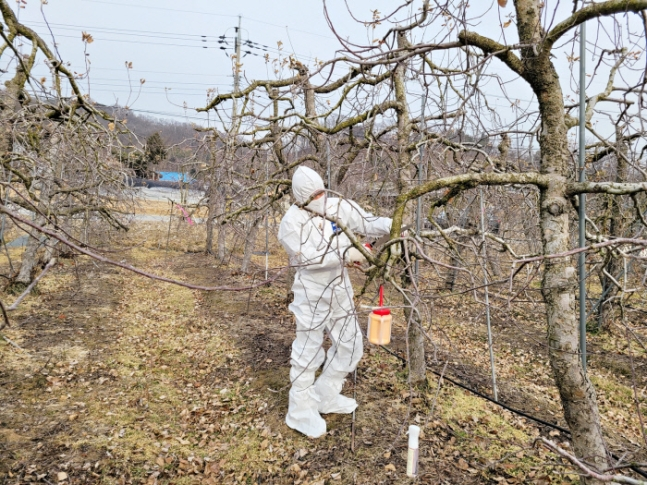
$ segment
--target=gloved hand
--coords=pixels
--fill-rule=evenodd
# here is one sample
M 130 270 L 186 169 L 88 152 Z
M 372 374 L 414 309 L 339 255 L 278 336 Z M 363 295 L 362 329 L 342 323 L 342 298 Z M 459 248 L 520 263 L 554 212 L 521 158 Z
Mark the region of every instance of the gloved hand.
M 346 251 L 345 258 L 346 263 L 350 265 L 361 265 L 367 261 L 364 255 L 355 247 L 351 247 Z M 370 252 L 372 248 L 371 248 L 370 244 L 367 243 L 363 246 Z

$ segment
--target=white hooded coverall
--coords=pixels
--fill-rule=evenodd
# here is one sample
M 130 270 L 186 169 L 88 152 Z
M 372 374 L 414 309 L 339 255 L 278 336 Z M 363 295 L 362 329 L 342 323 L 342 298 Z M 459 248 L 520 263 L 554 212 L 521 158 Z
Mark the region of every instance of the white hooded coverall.
M 294 300 L 289 307 L 296 319 L 296 337 L 292 345 L 290 378 L 292 385 L 289 395 L 289 407 L 286 419 L 288 426 L 311 437 L 318 437 L 326 433 L 326 423 L 319 413 L 352 413 L 357 405 L 355 401 L 340 394 L 346 375 L 355 369 L 363 353 L 362 334 L 357 322 L 353 301 L 353 290 L 344 262 L 347 250 L 352 247 L 349 239 L 332 221 L 301 208 L 297 205 L 292 205 L 281 221 L 278 238 L 288 253 L 291 265 L 297 268 L 293 286 Z M 390 232 L 391 219 L 374 216 L 364 211 L 354 201 L 324 196 L 309 203 L 307 207 L 317 213 L 338 221 L 351 231 L 370 237 L 380 237 Z M 302 205 L 316 193 L 324 190 L 323 180 L 314 170 L 299 166 L 292 179 L 292 190 L 297 203 Z M 325 328 L 333 342 L 326 354 L 323 346 Z M 315 372 L 326 360 L 322 373 L 315 384 Z

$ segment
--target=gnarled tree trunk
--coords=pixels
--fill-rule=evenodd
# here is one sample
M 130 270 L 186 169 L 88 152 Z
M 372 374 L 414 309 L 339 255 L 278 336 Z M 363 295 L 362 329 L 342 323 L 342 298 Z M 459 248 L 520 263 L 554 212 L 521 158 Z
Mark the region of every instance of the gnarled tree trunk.
M 405 83 L 405 65 L 401 64 L 396 68 L 393 80 L 397 106 L 397 137 L 399 152 L 398 162 L 399 168 L 398 188 L 401 193 L 412 186 L 413 174 L 413 167 L 411 154 L 408 149 L 411 132 L 411 123 L 406 94 Z M 425 351 L 425 338 L 418 312 L 413 311 L 408 300 L 403 297 L 403 303 L 405 310 L 405 316 L 407 320 L 407 341 L 409 376 L 410 384 L 418 387 L 427 385 Z M 408 44 L 404 33 L 399 33 L 398 38 L 398 48 L 405 48 Z M 412 285 L 408 275 L 404 275 L 401 281 L 404 290 Z
M 576 269 L 571 259 L 546 259 L 542 291 L 546 307 L 549 353 L 550 363 L 562 402 L 565 418 L 572 433 L 574 449 L 577 455 L 601 470 L 605 469 L 608 465 L 595 391 L 583 368 L 579 351 L 579 329 L 575 301 L 577 284 Z M 539 139 L 541 151 L 540 172 L 549 176 L 549 184 L 540 192 L 540 225 L 544 255 L 563 253 L 570 249 L 569 236 L 570 232 L 568 211 L 570 204 L 566 196 L 569 154 L 567 140 L 567 130 L 562 92 L 559 77 L 550 57 L 550 48 L 540 50 L 526 47 L 522 49 L 523 76 L 530 84 L 538 99 L 541 119 Z M 539 0 L 517 0 L 515 4 L 518 21 L 518 30 L 521 43 L 528 45 L 540 45 L 546 33 L 541 27 L 543 2 Z
M 33 279 L 34 270 L 39 262 L 38 251 L 42 245 L 37 233 L 30 235 L 24 252 L 22 256 L 21 267 L 14 283 L 21 285 L 29 285 Z M 51 187 L 49 181 L 44 177 L 41 182 L 41 188 L 38 209 L 43 214 L 47 213 L 49 209 Z M 46 225 L 46 218 L 38 213 L 34 222 L 40 226 Z
M 252 256 L 255 248 L 257 236 L 259 228 L 259 223 L 262 219 L 262 217 L 254 217 L 252 216 L 248 222 L 247 227 L 246 236 L 243 259 L 241 266 L 241 273 L 248 273 L 251 260 L 251 256 Z

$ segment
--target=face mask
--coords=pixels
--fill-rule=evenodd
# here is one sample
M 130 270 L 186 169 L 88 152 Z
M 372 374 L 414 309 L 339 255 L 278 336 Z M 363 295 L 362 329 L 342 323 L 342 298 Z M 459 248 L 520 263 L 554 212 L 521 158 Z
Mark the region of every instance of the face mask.
M 325 202 L 326 198 L 325 197 L 321 197 L 321 198 L 313 200 L 307 205 L 308 209 L 309 209 L 319 214 L 323 214 L 324 212 L 325 206 Z

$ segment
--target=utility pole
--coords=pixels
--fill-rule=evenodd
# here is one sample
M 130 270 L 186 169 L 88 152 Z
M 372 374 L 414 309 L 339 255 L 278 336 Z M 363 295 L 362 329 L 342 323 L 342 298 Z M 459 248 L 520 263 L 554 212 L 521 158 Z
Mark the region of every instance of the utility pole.
M 235 49 L 234 76 L 234 94 L 238 93 L 240 88 L 240 79 L 241 57 L 241 37 L 242 31 L 241 27 L 242 21 L 242 16 L 238 15 L 238 27 L 236 28 Z M 233 107 L 232 124 L 237 114 L 237 100 L 235 97 L 233 100 Z
M 580 27 L 580 53 L 579 108 L 579 182 L 585 182 L 585 153 L 586 147 L 585 143 L 586 125 L 586 96 L 585 92 L 586 84 L 586 25 L 584 21 Z M 586 255 L 584 251 L 579 254 L 578 268 L 579 274 L 580 348 L 583 369 L 586 372 L 587 361 L 586 350 Z M 585 195 L 583 192 L 579 197 L 579 247 L 582 248 L 586 246 L 585 230 L 586 224 L 586 200 Z
M 237 120 L 237 99 L 235 95 L 232 100 L 232 111 L 230 132 L 225 145 L 223 158 L 224 164 L 223 169 L 224 171 L 223 176 L 228 178 L 235 155 L 236 150 L 234 140 L 238 129 Z M 241 49 L 241 38 L 242 30 L 241 28 L 242 18 L 239 14 L 238 19 L 238 27 L 236 27 L 236 31 L 233 61 L 234 95 L 238 94 L 240 87 Z M 220 177 L 219 183 L 224 196 L 224 211 L 229 210 L 229 200 L 230 187 Z M 226 243 L 222 226 L 220 226 L 218 237 L 218 256 L 224 259 L 224 250 Z M 224 36 L 221 36 L 222 42 L 226 43 Z M 215 186 L 211 193 L 215 195 Z M 225 46 L 220 48 L 226 50 Z

